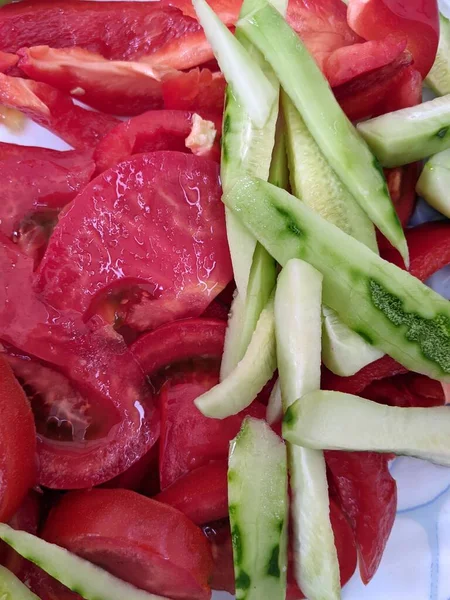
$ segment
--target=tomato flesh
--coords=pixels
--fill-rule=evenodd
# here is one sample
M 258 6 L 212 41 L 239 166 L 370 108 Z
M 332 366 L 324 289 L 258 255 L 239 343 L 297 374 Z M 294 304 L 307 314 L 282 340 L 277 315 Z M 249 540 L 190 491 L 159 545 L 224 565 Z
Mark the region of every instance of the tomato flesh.
M 211 549 L 214 562 L 214 568 L 211 581 L 211 589 L 227 591 L 231 594 L 235 594 L 235 579 L 233 557 L 233 553 L 230 524 L 227 518 L 223 520 L 216 521 L 203 526 L 203 531 L 211 545 Z
M 211 111 L 222 114 L 223 110 L 226 82 L 221 72 L 212 72 L 206 68 L 196 68 L 186 72 L 180 72 L 173 76 L 166 77 L 162 83 L 162 90 L 164 105 L 166 109 L 188 110 L 195 111 Z

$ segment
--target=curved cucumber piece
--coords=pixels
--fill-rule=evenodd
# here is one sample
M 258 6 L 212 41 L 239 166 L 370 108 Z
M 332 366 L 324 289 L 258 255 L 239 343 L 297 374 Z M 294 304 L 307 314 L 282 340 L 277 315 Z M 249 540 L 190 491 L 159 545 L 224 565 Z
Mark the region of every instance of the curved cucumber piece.
M 353 375 L 369 364 L 377 360 L 382 357 L 384 353 L 368 343 L 357 333 L 344 324 L 335 311 L 323 305 L 322 312 L 323 312 L 322 341 L 322 358 L 325 365 L 328 369 L 339 376 L 348 377 Z
M 220 371 L 220 380 L 223 381 L 235 368 L 242 357 L 240 355 L 241 348 L 240 339 L 245 310 L 245 302 L 244 297 L 235 290 L 234 296 L 231 305 L 226 332 Z
M 289 173 L 287 156 L 286 135 L 286 128 L 283 115 L 280 111 L 276 129 L 275 142 L 270 167 L 269 178 L 269 182 L 283 189 L 287 189 L 289 185 Z
M 249 345 L 243 358 L 232 372 L 216 386 L 195 400 L 195 405 L 204 415 L 212 418 L 223 419 L 239 412 L 251 404 L 276 370 L 275 326 L 274 321 L 274 301 L 272 296 L 261 314 Z
M 309 600 L 340 599 L 340 583 L 339 566 L 332 527 L 330 522 L 328 485 L 325 460 L 322 451 L 288 445 L 288 460 L 292 497 L 294 568 L 297 583 Z M 282 391 L 282 398 L 285 409 L 306 393 L 320 388 L 321 348 L 321 313 L 322 275 L 307 263 L 297 259 L 290 259 L 279 276 L 275 300 L 275 313 L 278 367 Z
M 373 224 L 328 163 L 308 129 L 303 119 L 287 95 L 282 93 L 282 106 L 286 124 L 288 157 L 292 193 L 324 218 L 378 253 L 378 248 Z
M 267 406 L 266 414 L 266 418 L 267 422 L 271 425 L 280 421 L 283 415 L 283 411 L 280 380 L 277 379 L 271 392 Z
M 446 407 L 420 408 L 403 408 L 387 406 L 345 393 L 325 391 L 317 391 L 308 394 L 291 406 L 284 419 L 283 426 L 283 436 L 292 443 L 315 448 L 354 451 L 373 451 L 418 457 L 444 465 L 450 465 L 450 410 Z
M 440 37 L 438 50 L 434 64 L 425 81 L 428 86 L 438 95 L 442 96 L 450 93 L 450 20 L 440 13 Z
M 287 484 L 286 449 L 282 441 L 264 421 L 250 418 L 246 418 L 238 435 L 231 443 L 230 448 L 228 478 L 228 494 L 230 521 L 232 536 L 237 600 L 284 600 L 286 594 L 288 501 Z
M 115 577 L 102 569 L 58 546 L 47 542 L 35 536 L 25 532 L 15 530 L 5 524 L 0 524 L 0 538 L 9 545 L 19 554 L 39 567 L 74 592 L 88 600 L 169 600 L 167 599 L 141 590 Z
M 33 593 L 11 572 L 2 566 L 0 566 L 0 600 L 40 600 L 38 596 Z
M 417 184 L 416 190 L 427 202 L 431 206 L 450 219 L 450 148 L 432 157 L 425 165 Z
M 395 167 L 418 161 L 442 151 L 450 148 L 450 95 L 426 102 L 414 107 L 407 108 L 380 116 L 358 124 L 358 129 L 384 167 Z
M 263 8 L 240 20 L 239 25 L 251 42 L 257 46 L 274 69 L 284 89 L 303 118 L 307 127 L 329 164 L 355 199 L 373 222 L 399 251 L 407 264 L 408 260 L 408 249 L 402 228 L 391 200 L 383 173 L 367 145 L 341 109 L 319 68 L 298 36 L 274 8 L 267 4 Z
M 409 369 L 439 380 L 450 381 L 450 303 L 403 270 L 385 261 L 363 245 L 323 219 L 292 195 L 256 178 L 244 177 L 224 198 L 224 202 L 240 216 L 246 225 L 281 265 L 285 265 L 290 258 L 300 258 L 308 262 L 321 272 L 324 278 L 323 289 L 323 302 L 337 313 L 344 323 L 370 343 L 387 353 Z

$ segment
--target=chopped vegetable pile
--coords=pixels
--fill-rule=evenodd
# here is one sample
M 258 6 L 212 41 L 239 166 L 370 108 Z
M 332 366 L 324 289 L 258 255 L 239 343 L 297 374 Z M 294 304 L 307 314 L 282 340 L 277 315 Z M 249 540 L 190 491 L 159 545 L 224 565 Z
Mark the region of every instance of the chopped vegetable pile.
M 17 132 L 26 117 L 50 131 L 73 149 L 64 151 L 0 142 L 0 412 L 0 597 L 18 600 L 209 600 L 213 590 L 228 591 L 240 600 L 337 600 L 358 565 L 362 582 L 368 584 L 377 571 L 396 516 L 397 489 L 388 467 L 396 455 L 412 456 L 450 467 L 450 418 L 442 384 L 450 383 L 450 303 L 425 284 L 450 259 L 450 169 L 450 25 L 433 0 L 193 0 L 127 1 L 31 0 L 0 2 L 0 124 Z M 409 228 L 418 193 L 442 215 L 442 220 Z M 438 96 L 422 104 L 423 82 Z

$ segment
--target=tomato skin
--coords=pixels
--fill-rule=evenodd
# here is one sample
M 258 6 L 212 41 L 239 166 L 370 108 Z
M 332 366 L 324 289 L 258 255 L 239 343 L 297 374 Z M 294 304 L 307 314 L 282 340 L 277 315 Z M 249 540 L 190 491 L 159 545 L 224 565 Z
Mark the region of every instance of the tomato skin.
M 226 82 L 221 72 L 212 72 L 206 68 L 196 68 L 186 72 L 180 72 L 173 76 L 167 77 L 163 80 L 162 86 L 162 90 L 164 105 L 166 109 L 171 109 L 197 111 L 211 111 L 221 114 L 223 111 Z
M 60 545 L 109 570 L 117 576 L 147 591 L 175 598 L 206 600 L 211 597 L 208 582 L 213 566 L 211 554 L 208 544 L 200 529 L 176 509 L 127 490 L 115 490 L 98 489 L 90 491 L 77 492 L 66 495 L 52 511 L 43 529 L 42 536 L 48 541 Z
M 415 207 L 417 197 L 415 189 L 420 172 L 420 166 L 417 162 L 403 167 L 391 169 L 385 171 L 386 179 L 390 195 L 401 223 L 405 229 L 413 212 Z M 388 242 L 384 242 L 379 245 L 383 248 L 387 246 Z
M 213 590 L 222 590 L 234 595 L 235 591 L 235 579 L 233 557 L 233 553 L 230 524 L 228 519 L 212 522 L 202 527 L 204 533 L 211 545 L 211 549 L 214 562 L 214 568 L 211 581 L 211 586 Z
M 415 67 L 421 74 L 425 78 L 432 66 L 435 58 L 439 40 L 439 12 L 436 0 L 395 0 L 349 0 L 348 7 L 348 21 L 353 30 L 367 40 L 381 39 L 390 34 L 407 36 L 408 42 L 408 48 L 414 58 Z
M 228 468 L 227 461 L 214 461 L 193 470 L 181 477 L 154 498 L 158 501 L 170 505 L 182 512 L 194 522 L 199 525 L 228 517 L 227 483 L 227 472 Z
M 392 406 L 405 407 L 421 407 L 426 408 L 434 406 L 441 406 L 445 404 L 444 392 L 441 383 L 422 375 L 411 372 L 406 374 L 396 376 L 373 382 L 362 392 L 362 396 L 374 401 Z
M 10 367 L 4 357 L 0 353 L 0 412 L 2 416 L 0 423 L 0 482 L 0 522 L 8 522 L 20 506 L 28 491 L 36 483 L 36 432 L 32 412 L 25 396 Z
M 16 54 L 9 53 L 0 51 L 0 73 L 7 73 L 9 70 L 17 65 L 19 58 Z

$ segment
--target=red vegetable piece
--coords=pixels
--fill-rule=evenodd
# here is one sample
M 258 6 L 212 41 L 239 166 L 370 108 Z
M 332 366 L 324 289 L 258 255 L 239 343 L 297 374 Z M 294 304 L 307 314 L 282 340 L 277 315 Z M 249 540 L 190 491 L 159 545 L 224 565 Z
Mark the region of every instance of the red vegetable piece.
M 210 596 L 209 580 L 213 566 L 211 554 L 208 543 L 200 529 L 176 509 L 127 490 L 95 489 L 66 495 L 52 511 L 43 530 L 44 539 L 57 544 L 108 570 L 120 578 L 149 592 L 177 599 L 208 600 Z
M 218 113 L 223 113 L 224 98 L 226 83 L 222 73 L 218 72 L 212 72 L 208 69 L 204 68 L 196 68 L 186 72 L 180 72 L 176 74 L 165 77 L 162 83 L 162 90 L 164 105 L 165 109 L 190 110 L 199 112 L 206 111 L 212 111 Z
M 418 105 L 422 102 L 422 87 L 423 81 L 419 72 L 412 66 L 403 71 L 396 79 L 390 88 L 378 110 L 379 114 L 383 114 Z
M 176 152 L 157 152 L 136 156 L 107 171 L 85 188 L 59 220 L 39 269 L 38 289 L 55 308 L 78 310 L 87 317 L 96 314 L 105 302 L 115 310 L 111 318 L 139 330 L 153 328 L 174 318 L 199 316 L 213 298 L 226 286 L 232 276 L 226 237 L 223 206 L 221 202 L 218 165 L 210 160 Z M 84 251 L 87 243 L 89 252 Z
M 117 119 L 111 116 L 87 110 L 75 105 L 70 97 L 46 84 L 0 74 L 0 103 L 5 106 L 17 109 L 37 123 L 53 132 L 74 147 L 81 150 L 93 148 L 102 137 L 118 123 Z
M 400 407 L 421 407 L 426 408 L 434 406 L 442 406 L 445 402 L 444 392 L 441 383 L 424 376 L 411 372 L 406 374 L 400 375 L 374 382 L 365 389 L 362 394 L 364 397 L 379 403 Z
M 388 471 L 388 458 L 380 454 L 368 452 L 345 452 L 329 451 L 324 454 L 341 507 L 350 522 L 355 534 L 362 580 L 366 584 L 372 579 L 379 565 L 395 519 L 397 500 L 396 483 Z
M 19 577 L 31 591 L 37 595 L 40 600 L 83 600 L 81 596 L 71 591 L 38 567 L 32 563 L 27 562 L 26 566 L 23 573 L 20 573 Z
M 401 223 L 405 229 L 414 210 L 417 198 L 415 189 L 420 172 L 420 166 L 417 162 L 412 164 L 392 169 L 385 169 L 385 175 L 390 195 Z M 386 247 L 389 243 L 382 238 L 381 246 Z
M 408 42 L 408 48 L 414 58 L 415 67 L 425 78 L 433 64 L 435 58 L 439 40 L 439 12 L 436 0 L 379 0 L 349 0 L 348 9 L 348 21 L 352 29 L 362 37 L 368 40 L 374 40 L 381 39 L 390 34 L 407 36 Z
M 209 0 L 208 3 L 211 8 L 219 17 L 224 24 L 229 25 L 233 25 L 237 22 L 242 4 L 242 0 Z M 185 15 L 197 19 L 197 15 L 191 1 L 189 0 L 162 0 L 163 6 L 170 6 L 175 7 L 181 11 Z
M 229 314 L 229 309 L 226 305 L 219 301 L 220 300 L 215 299 L 206 309 L 202 315 L 202 318 L 211 318 L 227 322 Z
M 36 463 L 35 459 L 36 443 L 36 433 L 32 413 L 26 398 L 11 369 L 4 357 L 0 354 L 0 411 L 2 416 L 0 423 L 1 462 L 0 467 L 0 521 L 4 522 L 11 519 L 22 503 L 30 487 L 34 486 L 36 479 Z
M 154 498 L 159 501 L 172 506 L 182 512 L 194 522 L 199 525 L 228 517 L 227 483 L 227 460 L 222 461 L 214 461 L 191 471 L 180 478 Z
M 230 525 L 228 519 L 211 523 L 203 527 L 203 531 L 211 545 L 211 549 L 214 562 L 214 568 L 211 580 L 211 588 L 214 590 L 221 590 L 229 592 L 231 594 L 235 594 L 235 581 L 233 557 L 233 552 Z
M 102 485 L 106 488 L 121 488 L 143 493 L 145 488 L 145 494 L 150 496 L 155 495 L 159 492 L 159 473 L 158 469 L 159 457 L 159 447 L 156 443 L 152 448 L 127 470 L 111 480 Z
M 61 167 L 68 169 L 76 170 L 84 166 L 88 168 L 91 164 L 93 154 L 92 151 L 80 151 L 76 150 L 62 151 L 39 147 L 14 144 L 4 142 L 0 142 L 0 161 L 9 160 L 23 161 L 34 160 L 48 161 Z
M 131 61 L 114 61 L 106 59 L 100 55 L 81 48 L 67 48 L 59 49 L 46 46 L 29 47 L 18 50 L 20 57 L 19 67 L 31 79 L 51 85 L 61 91 L 66 93 L 103 112 L 118 115 L 136 115 L 148 110 L 162 107 L 161 77 L 165 74 L 153 70 L 148 64 Z
M 15 54 L 0 51 L 0 73 L 7 73 L 12 67 L 16 66 L 19 60 L 19 56 Z

